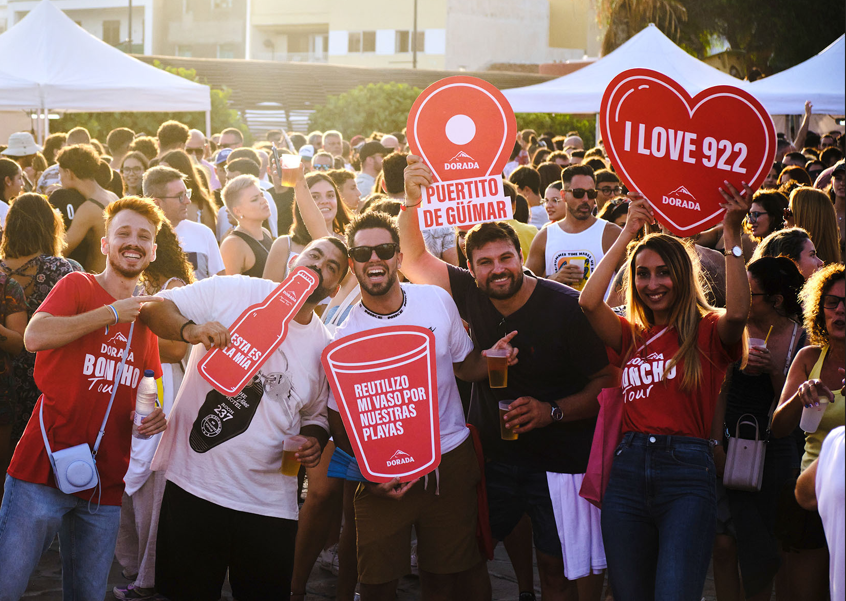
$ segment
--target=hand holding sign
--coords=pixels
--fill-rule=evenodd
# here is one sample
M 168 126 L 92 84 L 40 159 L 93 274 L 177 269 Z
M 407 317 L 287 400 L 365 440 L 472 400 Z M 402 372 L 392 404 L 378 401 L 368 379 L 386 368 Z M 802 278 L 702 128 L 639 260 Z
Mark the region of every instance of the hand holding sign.
M 412 152 L 428 164 L 428 174 L 415 167 L 406 181 L 409 206 L 422 201 L 422 229 L 445 226 L 465 226 L 483 222 L 512 218 L 511 206 L 503 194 L 501 172 L 508 159 L 516 137 L 516 120 L 508 102 L 497 89 L 486 81 L 471 77 L 458 76 L 444 79 L 429 86 L 416 100 L 409 114 L 407 125 L 407 137 Z
M 728 86 L 719 86 L 705 90 L 693 98 L 675 81 L 660 73 L 646 69 L 632 69 L 619 74 L 609 85 L 603 97 L 600 116 L 600 127 L 609 157 L 626 186 L 648 198 L 658 220 L 676 235 L 692 236 L 720 222 L 724 214 L 724 200 L 719 191 L 727 179 L 737 190 L 745 180 L 753 191 L 760 186 L 771 168 L 776 146 L 775 129 L 771 118 L 756 99 L 743 90 Z

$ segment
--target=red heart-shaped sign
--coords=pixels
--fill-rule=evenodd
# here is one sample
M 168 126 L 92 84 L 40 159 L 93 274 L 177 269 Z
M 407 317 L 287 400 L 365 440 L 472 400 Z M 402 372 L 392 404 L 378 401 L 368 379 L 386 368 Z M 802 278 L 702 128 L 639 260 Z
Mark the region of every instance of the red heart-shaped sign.
M 420 156 L 432 170 L 435 181 L 449 181 L 483 177 L 501 173 L 513 149 L 516 136 L 516 121 L 510 104 L 496 87 L 481 79 L 465 76 L 453 76 L 436 82 L 425 89 L 413 104 L 407 123 L 407 138 L 412 152 Z
M 626 186 L 648 199 L 659 222 L 679 236 L 692 236 L 722 221 L 724 211 L 719 205 L 725 202 L 718 189 L 727 181 L 740 191 L 744 181 L 755 191 L 769 173 L 775 153 L 776 135 L 771 117 L 757 100 L 743 90 L 729 86 L 719 86 L 706 89 L 692 98 L 678 83 L 663 74 L 647 69 L 633 69 L 621 73 L 611 81 L 603 96 L 600 117 L 601 132 L 609 158 Z

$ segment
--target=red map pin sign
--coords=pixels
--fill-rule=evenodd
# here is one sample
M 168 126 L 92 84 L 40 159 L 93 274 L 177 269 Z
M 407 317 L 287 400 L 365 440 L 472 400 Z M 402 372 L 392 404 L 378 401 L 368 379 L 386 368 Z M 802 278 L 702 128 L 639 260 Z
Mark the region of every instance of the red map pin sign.
M 724 200 L 718 190 L 727 180 L 740 192 L 744 180 L 754 191 L 760 186 L 771 168 L 776 148 L 776 133 L 771 117 L 757 100 L 745 91 L 729 86 L 719 86 L 706 89 L 692 98 L 678 83 L 663 74 L 647 69 L 632 69 L 619 74 L 607 87 L 601 104 L 600 121 L 601 132 L 609 158 L 626 186 L 647 198 L 660 222 L 678 236 L 691 236 L 722 222 L 724 210 L 719 206 Z
M 435 181 L 448 181 L 480 177 L 501 173 L 511 154 L 516 138 L 516 121 L 510 104 L 496 87 L 481 79 L 465 76 L 456 76 L 443 79 L 427 87 L 412 106 L 407 123 L 407 138 L 412 152 L 420 156 L 432 170 Z
M 263 364 L 281 344 L 287 336 L 289 323 L 320 283 L 315 271 L 299 266 L 261 302 L 247 308 L 230 327 L 231 345 L 225 349 L 215 349 L 205 355 L 198 365 L 199 372 L 213 387 L 226 396 L 232 397 L 239 393 L 252 379 Z
M 426 328 L 414 326 L 391 326 L 358 333 L 335 341 L 326 348 L 322 355 L 322 363 L 362 474 L 372 482 L 388 482 L 395 478 L 406 482 L 435 469 L 440 463 L 440 444 L 437 375 L 434 334 Z

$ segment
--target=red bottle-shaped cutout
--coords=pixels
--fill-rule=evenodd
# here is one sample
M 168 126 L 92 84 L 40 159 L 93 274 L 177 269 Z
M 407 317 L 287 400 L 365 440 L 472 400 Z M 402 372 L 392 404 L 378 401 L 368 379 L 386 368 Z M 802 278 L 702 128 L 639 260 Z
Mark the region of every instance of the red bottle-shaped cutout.
M 258 372 L 261 366 L 281 344 L 287 335 L 289 323 L 319 284 L 318 276 L 311 270 L 303 267 L 296 269 L 260 303 L 250 307 L 243 312 L 230 328 L 232 343 L 224 350 L 214 349 L 201 360 L 198 367 L 200 373 L 216 390 L 229 397 L 238 394 Z

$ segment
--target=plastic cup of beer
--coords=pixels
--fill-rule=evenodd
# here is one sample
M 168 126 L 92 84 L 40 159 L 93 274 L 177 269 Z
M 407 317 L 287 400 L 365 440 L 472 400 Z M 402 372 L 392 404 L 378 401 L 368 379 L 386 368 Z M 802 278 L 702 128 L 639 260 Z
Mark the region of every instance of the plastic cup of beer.
M 301 168 L 301 158 L 299 155 L 287 154 L 283 154 L 279 155 L 280 161 L 282 186 L 293 187 L 297 180 L 297 173 Z
M 582 277 L 579 281 L 572 284 L 571 287 L 580 290 L 585 286 L 586 280 L 584 277 L 584 271 L 586 262 L 586 258 L 575 258 L 567 260 L 567 264 L 576 266 L 580 269 L 582 273 Z
M 805 407 L 803 409 L 799 425 L 802 430 L 807 433 L 814 433 L 818 428 L 822 418 L 829 404 L 829 399 L 825 397 L 821 397 L 819 400 L 819 406 Z
M 507 388 L 508 350 L 493 349 L 486 352 L 489 381 L 490 388 Z
M 286 438 L 283 444 L 283 451 L 282 464 L 279 471 L 282 475 L 297 477 L 301 465 L 296 457 L 296 453 L 300 446 L 308 442 L 305 437 L 296 435 Z
M 516 440 L 518 439 L 518 433 L 510 429 L 506 428 L 506 423 L 504 416 L 508 413 L 510 405 L 512 401 L 501 401 L 498 403 L 499 413 L 499 419 L 501 434 L 501 439 L 509 441 Z

